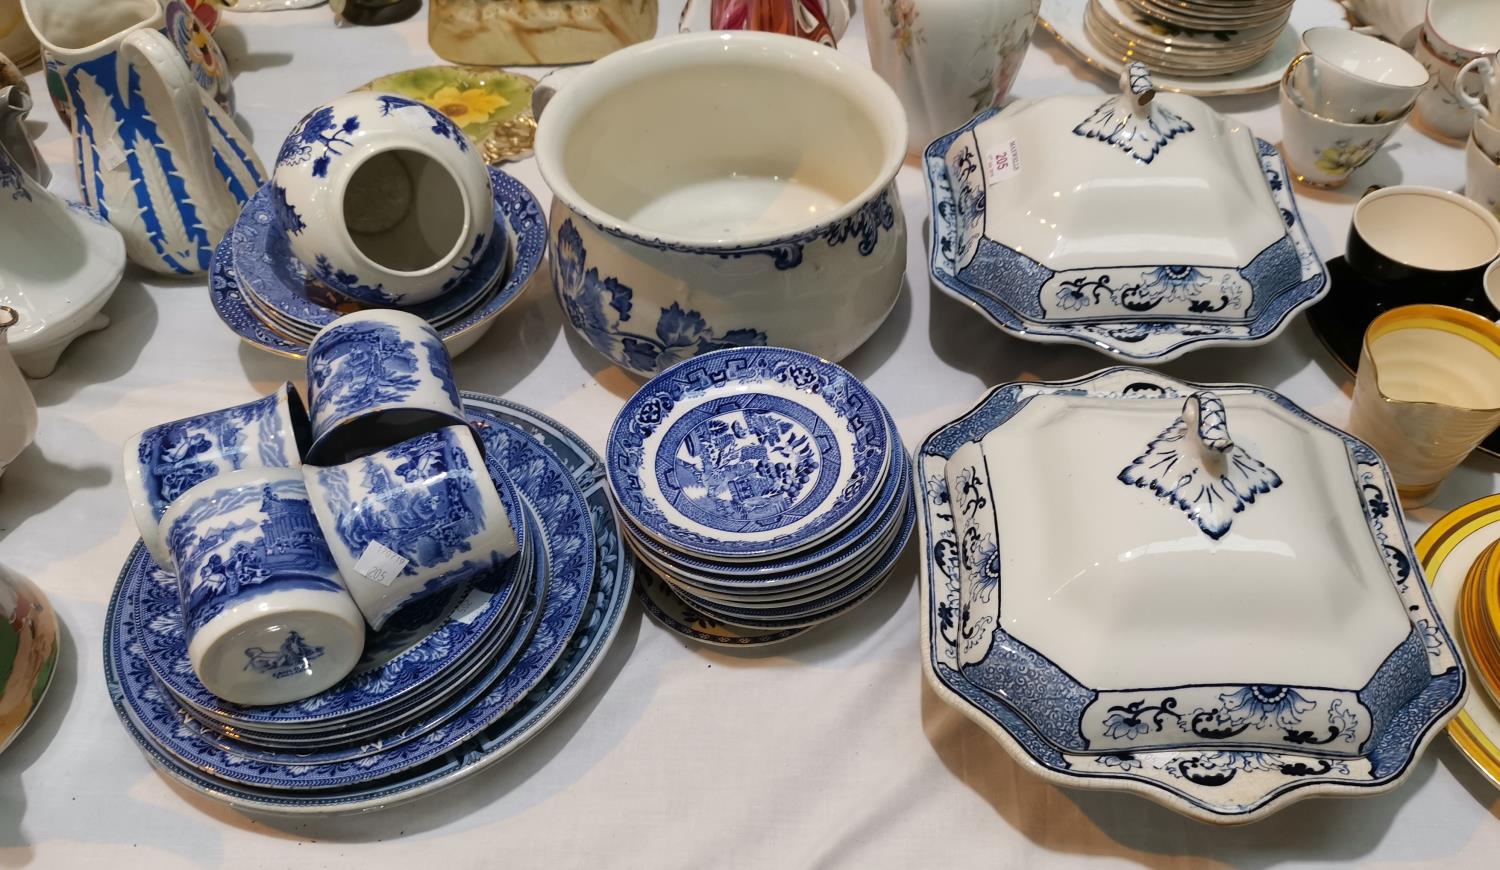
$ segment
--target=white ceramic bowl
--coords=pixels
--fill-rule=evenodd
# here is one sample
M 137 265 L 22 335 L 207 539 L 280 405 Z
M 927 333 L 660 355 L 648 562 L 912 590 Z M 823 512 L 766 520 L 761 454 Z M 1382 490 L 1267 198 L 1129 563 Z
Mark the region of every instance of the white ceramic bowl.
M 592 65 L 543 82 L 535 101 L 540 118 L 535 147 L 539 169 L 555 195 L 550 218 L 553 284 L 574 328 L 599 351 L 626 368 L 650 374 L 692 355 L 733 345 L 773 344 L 803 350 L 833 361 L 844 357 L 874 333 L 897 299 L 905 267 L 905 225 L 893 180 L 906 151 L 907 126 L 901 105 L 887 84 L 856 60 L 810 41 L 772 34 L 738 31 L 669 36 L 613 53 Z
M 278 215 L 294 253 L 317 278 L 347 297 L 376 305 L 410 305 L 433 299 L 452 287 L 493 240 L 489 238 L 494 219 L 490 178 L 482 158 L 457 126 L 440 113 L 415 101 L 389 94 L 358 92 L 337 98 L 305 115 L 281 147 L 272 181 Z

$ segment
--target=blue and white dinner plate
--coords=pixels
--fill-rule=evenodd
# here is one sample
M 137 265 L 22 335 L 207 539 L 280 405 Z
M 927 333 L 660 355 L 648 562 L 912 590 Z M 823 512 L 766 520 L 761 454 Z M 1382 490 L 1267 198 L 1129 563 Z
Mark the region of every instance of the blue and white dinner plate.
M 311 278 L 292 251 L 273 211 L 270 184 L 263 186 L 249 200 L 229 232 L 230 254 L 243 291 L 288 325 L 315 331 L 348 311 L 370 307 L 338 295 Z M 491 244 L 453 288 L 434 300 L 402 309 L 441 328 L 478 301 L 504 272 L 510 246 Z M 494 239 L 505 238 L 502 205 L 497 185 Z M 492 178 L 504 173 L 491 169 Z
M 520 560 L 512 558 L 495 574 L 419 603 L 394 617 L 390 627 L 368 636 L 363 657 L 350 676 L 317 695 L 287 704 L 249 707 L 229 704 L 216 697 L 200 683 L 189 662 L 175 576 L 153 564 L 139 582 L 128 587 L 127 602 L 144 630 L 139 638 L 145 663 L 167 689 L 185 705 L 223 724 L 253 731 L 286 732 L 323 732 L 363 716 L 389 717 L 399 703 L 434 690 L 502 641 L 501 629 L 513 626 L 522 595 L 516 591 Z M 519 516 L 520 505 L 508 502 L 518 497 L 514 487 L 499 485 L 499 491 L 510 516 Z M 506 473 L 503 464 L 490 464 L 491 476 Z M 525 526 L 517 527 L 518 539 L 526 538 Z
M 635 565 L 621 547 L 614 512 L 603 482 L 603 462 L 575 434 L 544 416 L 497 399 L 465 393 L 466 406 L 478 417 L 505 421 L 525 432 L 527 438 L 506 440 L 534 444 L 539 458 L 557 460 L 582 487 L 592 523 L 589 562 L 597 562 L 598 571 L 590 591 L 560 597 L 549 587 L 542 623 L 527 650 L 490 693 L 463 715 L 486 715 L 493 704 L 504 704 L 510 711 L 477 733 L 426 762 L 379 781 L 306 792 L 233 785 L 182 764 L 160 748 L 134 718 L 124 699 L 123 671 L 117 666 L 130 660 L 117 638 L 120 606 L 119 588 L 111 601 L 105 628 L 106 676 L 118 716 L 154 765 L 185 786 L 239 808 L 272 813 L 317 815 L 373 809 L 399 803 L 439 790 L 508 755 L 552 720 L 575 695 L 595 669 L 619 628 Z M 557 635 L 563 638 L 560 657 L 532 654 L 539 646 L 555 646 Z M 555 620 L 558 613 L 581 610 L 569 630 Z M 565 579 L 568 588 L 577 589 L 570 572 L 552 577 L 553 584 Z M 442 729 L 424 739 L 447 742 L 448 729 Z M 583 561 L 576 552 L 564 565 L 576 565 Z M 122 582 L 130 577 L 134 562 L 122 573 Z
M 732 648 L 753 648 L 784 642 L 807 633 L 811 627 L 777 630 L 746 629 L 731 625 L 699 611 L 684 602 L 673 587 L 661 579 L 648 566 L 642 566 L 636 577 L 636 595 L 644 610 L 657 622 L 672 632 L 701 643 Z
M 535 273 L 546 249 L 547 235 L 545 216 L 533 194 L 519 180 L 492 168 L 491 177 L 498 211 L 503 210 L 507 225 L 506 240 L 509 248 L 503 282 L 495 293 L 453 323 L 438 330 L 444 344 L 457 344 L 465 340 L 465 335 L 486 325 L 519 296 Z M 305 359 L 308 343 L 263 321 L 249 303 L 233 261 L 230 235 L 226 235 L 216 248 L 210 265 L 209 282 L 210 300 L 222 321 L 245 342 L 269 353 L 294 359 Z
M 610 484 L 616 498 L 636 527 L 671 549 L 710 559 L 752 561 L 776 558 L 818 546 L 852 522 L 879 492 L 889 469 L 893 437 L 881 405 L 856 378 L 838 366 L 802 352 L 777 348 L 754 347 L 719 350 L 681 362 L 647 382 L 626 404 L 611 429 L 607 453 Z

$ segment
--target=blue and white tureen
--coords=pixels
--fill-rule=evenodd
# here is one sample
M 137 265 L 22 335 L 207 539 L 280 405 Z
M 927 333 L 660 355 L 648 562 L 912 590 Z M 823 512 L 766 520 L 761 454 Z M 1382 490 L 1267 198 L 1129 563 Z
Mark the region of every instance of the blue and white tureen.
M 1256 139 L 1245 126 L 1191 97 L 1154 91 L 1144 66 L 1136 62 L 1124 73 L 1119 96 L 1059 96 L 989 110 L 927 147 L 925 160 L 932 202 L 931 276 L 937 284 L 1013 334 L 1039 342 L 1080 342 L 1124 360 L 1159 363 L 1202 346 L 1261 343 L 1274 337 L 1297 311 L 1314 303 L 1326 292 L 1328 277 L 1299 217 L 1284 165 L 1272 144 Z
M 1072 382 L 1002 384 L 965 415 L 928 436 L 917 455 L 924 606 L 925 671 L 938 694 L 992 733 L 1019 760 L 1058 785 L 1136 791 L 1197 819 L 1221 823 L 1250 822 L 1304 796 L 1377 792 L 1395 786 L 1430 739 L 1460 709 L 1468 685 L 1452 641 L 1433 608 L 1404 531 L 1386 468 L 1372 449 L 1259 386 L 1195 386 L 1140 369 L 1116 368 Z

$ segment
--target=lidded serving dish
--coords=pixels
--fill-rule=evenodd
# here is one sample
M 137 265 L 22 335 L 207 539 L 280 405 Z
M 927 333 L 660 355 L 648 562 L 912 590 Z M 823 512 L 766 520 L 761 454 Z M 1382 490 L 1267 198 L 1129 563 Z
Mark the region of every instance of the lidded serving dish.
M 1370 447 L 1314 418 L 1282 396 L 1259 387 L 1191 385 L 1137 369 L 1113 369 L 1070 383 L 1002 385 L 966 415 L 930 435 L 918 453 L 928 674 L 939 694 L 999 736 L 1014 755 L 1067 785 L 1137 790 L 1190 815 L 1218 822 L 1249 821 L 1298 796 L 1391 787 L 1464 698 L 1467 679 L 1452 642 L 1431 605 L 1400 521 L 1385 467 Z
M 1327 274 L 1299 219 L 1284 165 L 1273 146 L 1254 137 L 1244 125 L 1190 96 L 1155 92 L 1144 64 L 1134 63 L 1124 72 L 1118 96 L 1061 96 L 1015 103 L 1002 110 L 990 110 L 928 146 L 925 157 L 933 210 L 930 270 L 934 281 L 1008 331 L 1030 340 L 1079 342 L 1127 360 L 1165 362 L 1192 348 L 1216 344 L 1255 344 L 1271 339 L 1295 313 L 1326 293 Z

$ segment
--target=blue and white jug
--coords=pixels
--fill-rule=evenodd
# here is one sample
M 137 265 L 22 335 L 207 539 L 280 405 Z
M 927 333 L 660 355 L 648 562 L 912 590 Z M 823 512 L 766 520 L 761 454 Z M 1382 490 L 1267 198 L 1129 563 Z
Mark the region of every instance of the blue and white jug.
M 166 21 L 159 0 L 22 0 L 26 18 L 41 42 L 55 99 L 72 130 L 83 202 L 106 217 L 124 237 L 130 261 L 166 274 L 193 275 L 207 270 L 214 247 L 264 180 L 264 169 L 234 120 L 200 88 L 182 55 L 161 31 Z

